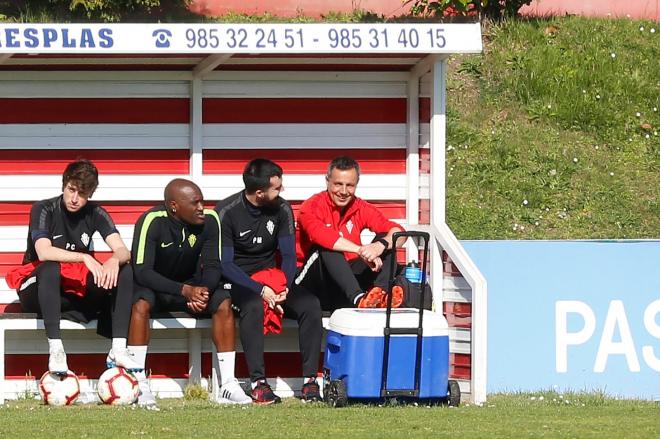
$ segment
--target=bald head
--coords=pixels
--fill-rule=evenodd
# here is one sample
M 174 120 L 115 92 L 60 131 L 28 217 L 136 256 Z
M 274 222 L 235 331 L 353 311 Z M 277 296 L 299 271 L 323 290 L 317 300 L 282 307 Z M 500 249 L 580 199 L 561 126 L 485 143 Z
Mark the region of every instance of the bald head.
M 203 196 L 200 188 L 193 182 L 189 180 L 177 178 L 169 182 L 165 188 L 164 193 L 164 198 L 165 204 L 169 212 L 178 219 L 186 223 L 194 225 L 202 224 L 204 222 L 203 203 Z
M 178 178 L 170 181 L 166 186 L 164 192 L 164 199 L 166 204 L 175 199 L 176 195 L 186 191 L 195 190 L 201 193 L 200 188 L 193 182 L 186 179 Z

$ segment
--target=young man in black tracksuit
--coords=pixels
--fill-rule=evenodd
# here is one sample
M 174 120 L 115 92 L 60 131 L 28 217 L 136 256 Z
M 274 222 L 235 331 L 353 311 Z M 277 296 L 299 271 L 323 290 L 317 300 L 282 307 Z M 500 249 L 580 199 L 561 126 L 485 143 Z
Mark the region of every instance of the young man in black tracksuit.
M 37 202 L 31 208 L 27 245 L 22 268 L 27 275 L 20 280 L 18 295 L 24 311 L 38 313 L 43 319 L 49 346 L 49 372 L 59 374 L 66 374 L 68 365 L 60 333 L 60 318 L 64 317 L 71 320 L 84 322 L 99 318 L 99 333 L 103 332 L 105 311 L 109 311 L 111 327 L 110 332 L 113 338 L 112 346 L 107 359 L 111 364 L 131 369 L 137 366 L 127 350 L 126 341 L 128 330 L 133 284 L 129 253 L 112 220 L 105 209 L 98 204 L 89 200 L 98 186 L 98 170 L 89 160 L 78 160 L 67 165 L 62 177 L 62 194 L 57 197 Z M 97 231 L 113 252 L 111 257 L 102 263 L 94 256 L 92 237 Z M 77 285 L 70 289 L 66 285 Z
M 218 216 L 213 209 L 204 209 L 201 190 L 193 182 L 182 179 L 174 179 L 165 187 L 165 204 L 155 207 L 144 213 L 136 223 L 132 249 L 132 259 L 135 276 L 134 302 L 129 337 L 129 348 L 144 369 L 149 335 L 149 320 L 152 310 L 171 311 L 185 311 L 195 314 L 210 314 L 212 318 L 212 337 L 217 350 L 221 386 L 217 402 L 227 404 L 246 404 L 252 401 L 243 391 L 234 376 L 235 352 L 235 326 L 229 293 L 218 287 L 220 279 L 220 228 Z M 136 374 L 142 391 L 138 404 L 149 407 L 155 407 L 156 403 L 149 389 L 145 373 Z
M 322 329 L 320 305 L 318 299 L 302 287 L 293 285 L 296 269 L 295 234 L 293 213 L 289 204 L 279 196 L 282 189 L 282 169 L 270 160 L 256 159 L 248 163 L 242 175 L 246 189 L 219 202 L 216 207 L 221 224 L 222 236 L 222 252 L 221 263 L 224 288 L 230 293 L 234 308 L 238 310 L 241 342 L 245 353 L 252 384 L 252 398 L 256 403 L 265 404 L 279 402 L 280 398 L 274 394 L 266 380 L 264 360 L 264 301 L 272 310 L 283 310 L 284 316 L 296 319 L 299 324 L 300 349 L 305 380 L 302 389 L 302 398 L 306 401 L 318 400 L 320 396 L 316 376 L 320 351 Z M 287 287 L 280 292 L 250 278 L 255 273 L 278 267 L 285 274 Z M 282 264 L 277 264 L 278 253 Z

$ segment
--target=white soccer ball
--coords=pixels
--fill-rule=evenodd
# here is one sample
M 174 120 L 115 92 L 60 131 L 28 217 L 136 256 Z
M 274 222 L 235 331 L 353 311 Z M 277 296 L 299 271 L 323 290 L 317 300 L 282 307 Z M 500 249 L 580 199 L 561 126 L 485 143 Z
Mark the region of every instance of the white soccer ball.
M 51 373 L 47 371 L 43 374 L 39 381 L 38 389 L 44 404 L 56 406 L 70 405 L 74 403 L 80 394 L 80 384 L 78 378 L 70 369 L 65 376 Z
M 123 368 L 115 367 L 106 370 L 99 378 L 97 387 L 98 395 L 103 403 L 113 405 L 128 405 L 136 402 L 139 395 L 139 391 L 138 382 L 134 375 Z

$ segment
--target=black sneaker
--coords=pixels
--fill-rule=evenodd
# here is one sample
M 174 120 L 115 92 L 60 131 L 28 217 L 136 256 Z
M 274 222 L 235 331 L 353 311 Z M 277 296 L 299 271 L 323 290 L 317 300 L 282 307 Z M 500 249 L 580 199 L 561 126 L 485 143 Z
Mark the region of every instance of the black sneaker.
M 303 402 L 316 402 L 321 401 L 320 388 L 318 384 L 314 378 L 303 385 L 301 391 L 301 398 Z
M 256 386 L 252 391 L 251 395 L 252 399 L 255 404 L 266 405 L 277 403 L 281 403 L 281 398 L 274 394 L 270 386 L 266 380 L 260 380 Z

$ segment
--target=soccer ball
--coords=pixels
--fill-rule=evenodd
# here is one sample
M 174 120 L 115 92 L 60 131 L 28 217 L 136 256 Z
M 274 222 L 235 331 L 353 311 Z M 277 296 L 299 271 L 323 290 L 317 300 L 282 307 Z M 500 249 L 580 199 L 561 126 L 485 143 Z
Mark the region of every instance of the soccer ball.
M 136 402 L 139 395 L 139 391 L 138 382 L 134 375 L 123 368 L 115 367 L 106 370 L 99 378 L 97 389 L 99 397 L 103 403 L 113 405 L 128 405 Z
M 46 371 L 42 376 L 39 381 L 38 389 L 44 404 L 56 406 L 70 405 L 74 403 L 80 394 L 80 384 L 78 378 L 73 372 L 69 370 L 66 375 L 63 376 Z

